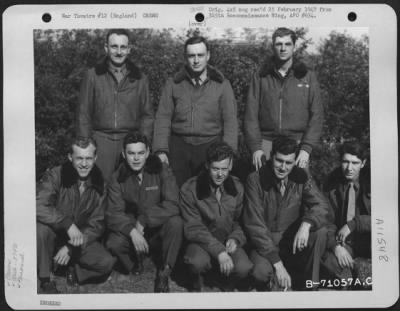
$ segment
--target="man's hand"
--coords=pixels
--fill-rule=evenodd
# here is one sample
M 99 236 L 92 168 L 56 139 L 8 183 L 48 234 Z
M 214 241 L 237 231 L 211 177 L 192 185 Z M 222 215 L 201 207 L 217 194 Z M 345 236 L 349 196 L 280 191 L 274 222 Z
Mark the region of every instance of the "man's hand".
M 275 262 L 274 266 L 276 273 L 277 280 L 280 287 L 286 290 L 290 288 L 291 288 L 291 278 L 283 264 L 282 261 L 280 261 L 276 263 Z
M 69 250 L 67 246 L 65 244 L 64 246 L 60 248 L 55 257 L 53 258 L 55 262 L 56 263 L 63 266 L 67 265 L 70 259 Z
M 237 243 L 235 239 L 228 239 L 226 243 L 226 252 L 229 254 L 231 254 L 235 252 L 237 248 Z
M 231 258 L 228 254 L 227 252 L 221 252 L 218 256 L 219 266 L 220 264 L 220 269 L 221 273 L 227 276 L 231 273 L 234 267 L 234 266 L 233 262 Z
M 75 224 L 72 224 L 68 230 L 67 229 L 67 233 L 70 239 L 68 242 L 70 244 L 76 247 L 80 246 L 84 244 L 84 236 L 82 233 Z
M 147 254 L 149 250 L 149 248 L 147 242 L 142 234 L 135 228 L 130 232 L 131 239 L 137 253 L 142 253 Z
M 300 251 L 301 251 L 307 247 L 307 245 L 309 237 L 309 233 L 311 225 L 311 224 L 306 222 L 302 222 L 295 236 L 293 244 L 293 254 L 297 253 L 296 252 L 296 248 Z
M 253 153 L 253 164 L 255 167 L 257 172 L 262 166 L 262 157 L 264 154 L 265 153 L 261 150 L 258 150 Z
M 347 224 L 345 224 L 339 231 L 337 234 L 337 241 L 338 241 L 343 245 L 345 245 L 346 239 L 351 232 Z
M 135 227 L 138 232 L 143 236 L 144 234 L 144 226 L 138 221 L 137 220 L 136 225 Z
M 304 150 L 300 150 L 298 155 L 296 159 L 296 165 L 301 168 L 306 168 L 308 166 L 310 154 L 306 151 Z
M 347 267 L 352 268 L 353 268 L 354 262 L 352 257 L 345 247 L 344 247 L 341 245 L 337 245 L 334 250 L 334 253 L 338 261 L 340 267 L 343 268 Z
M 162 162 L 168 164 L 169 164 L 168 155 L 167 157 L 166 153 L 162 153 L 164 152 L 160 153 L 157 154 L 159 158 L 161 161 Z

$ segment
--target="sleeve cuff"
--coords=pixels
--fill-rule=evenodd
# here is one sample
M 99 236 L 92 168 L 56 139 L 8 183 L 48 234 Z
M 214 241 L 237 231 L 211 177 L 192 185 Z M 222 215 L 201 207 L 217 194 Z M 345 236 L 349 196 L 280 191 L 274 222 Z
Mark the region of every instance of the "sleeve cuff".
M 310 144 L 302 143 L 300 149 L 305 151 L 310 154 L 311 154 L 312 150 L 312 146 Z
M 225 247 L 222 243 L 218 243 L 218 245 L 214 246 L 210 251 L 211 255 L 215 258 L 218 258 L 218 255 L 223 252 L 225 251 Z
M 348 226 L 351 232 L 352 232 L 354 231 L 356 227 L 356 223 L 354 219 L 348 222 L 347 223 Z
M 310 231 L 313 230 L 317 229 L 317 225 L 315 221 L 309 218 L 304 218 L 302 221 L 310 224 L 311 225 L 310 230 Z
M 282 260 L 281 259 L 279 256 L 278 252 L 274 251 L 270 253 L 266 256 L 268 260 L 269 260 L 272 265 Z
M 146 227 L 147 219 L 147 217 L 143 214 L 139 216 L 138 219 L 138 220 L 143 227 Z
M 129 237 L 130 236 L 130 232 L 134 229 L 135 226 L 132 224 L 129 224 L 125 225 L 125 226 L 121 228 L 121 232 L 125 235 Z
M 59 224 L 59 226 L 67 231 L 71 226 L 73 223 L 72 219 L 68 217 L 66 217 L 66 218 L 62 220 Z

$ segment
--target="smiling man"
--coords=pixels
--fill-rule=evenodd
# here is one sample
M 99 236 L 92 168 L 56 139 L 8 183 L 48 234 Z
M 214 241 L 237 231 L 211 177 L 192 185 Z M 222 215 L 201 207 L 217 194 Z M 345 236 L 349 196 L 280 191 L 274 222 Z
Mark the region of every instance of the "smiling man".
M 256 288 L 260 290 L 271 290 L 271 280 L 275 278 L 280 288 L 301 290 L 305 289 L 307 280 L 319 282 L 319 274 L 320 260 L 326 246 L 327 229 L 324 227 L 332 221 L 332 216 L 326 199 L 318 189 L 305 170 L 295 165 L 298 149 L 297 141 L 285 137 L 279 137 L 273 142 L 270 160 L 259 170 L 249 175 L 246 186 L 243 222 L 252 250 L 249 257 L 255 265 L 252 274 L 257 283 Z
M 154 113 L 152 103 L 150 99 L 148 81 L 146 76 L 128 59 L 131 49 L 128 30 L 120 29 L 111 29 L 107 34 L 104 48 L 106 55 L 102 62 L 86 72 L 81 83 L 80 95 L 76 113 L 76 131 L 78 136 L 95 138 L 98 145 L 98 159 L 97 163 L 105 178 L 108 182 L 119 161 L 123 138 L 129 130 L 138 130 L 146 136 L 151 137 L 153 130 Z
M 123 155 L 124 161 L 113 175 L 108 190 L 108 206 L 106 212 L 106 223 L 110 233 L 107 239 L 106 246 L 118 259 L 123 272 L 130 272 L 137 275 L 143 272 L 142 257 L 150 252 L 154 255 L 157 267 L 154 292 L 169 292 L 169 277 L 174 266 L 180 249 L 183 236 L 183 225 L 178 206 L 179 192 L 174 176 L 168 165 L 162 164 L 158 156 L 150 155 L 149 142 L 146 137 L 137 132 L 130 132 L 123 140 Z
M 358 257 L 365 258 L 371 258 L 371 198 L 370 175 L 369 169 L 366 165 L 368 154 L 365 146 L 358 142 L 345 142 L 340 149 L 340 153 L 341 165 L 330 174 L 324 185 L 324 191 L 330 202 L 335 214 L 335 225 L 330 228 L 328 236 L 328 251 L 324 259 L 323 264 L 334 277 L 347 279 L 354 276 L 354 259 Z
M 67 266 L 67 281 L 69 285 L 91 281 L 107 276 L 111 271 L 115 261 L 98 240 L 102 236 L 104 229 L 105 192 L 102 174 L 95 164 L 96 158 L 96 143 L 91 139 L 79 139 L 74 140 L 71 145 L 71 149 L 68 155 L 68 162 L 47 172 L 39 184 L 37 191 L 36 209 L 37 219 L 37 239 L 38 273 L 40 281 L 40 288 L 43 293 L 58 293 L 55 282 L 50 280 L 50 274 L 55 266 Z
M 237 111 L 235 97 L 229 81 L 215 68 L 209 64 L 210 53 L 208 44 L 204 37 L 192 37 L 187 40 L 184 46 L 184 53 L 186 64 L 175 76 L 167 81 L 160 102 L 156 116 L 153 144 L 153 151 L 157 153 L 162 161 L 171 165 L 177 179 L 178 186 L 182 185 L 187 179 L 197 174 L 204 163 L 206 150 L 213 142 L 222 140 L 226 142 L 235 150 L 237 149 L 238 131 Z
M 237 282 L 247 278 L 252 265 L 243 249 L 246 239 L 239 222 L 242 210 L 243 198 L 243 186 L 237 178 L 230 176 L 233 158 L 233 151 L 230 146 L 223 142 L 215 142 L 207 149 L 205 170 L 196 177 L 190 178 L 182 187 L 180 195 L 181 210 L 184 221 L 184 234 L 189 243 L 185 253 L 184 259 L 192 275 L 192 290 L 201 292 L 204 274 L 214 267 L 222 275 L 223 290 L 233 290 Z
M 272 35 L 273 58 L 268 60 L 259 73 L 255 74 L 249 88 L 246 105 L 244 121 L 244 132 L 248 146 L 253 155 L 253 163 L 257 170 L 262 166 L 262 157 L 269 159 L 273 139 L 281 135 L 285 135 L 293 139 L 301 146 L 294 162 L 301 168 L 308 167 L 310 155 L 313 147 L 318 143 L 322 131 L 323 119 L 323 107 L 320 97 L 319 86 L 315 74 L 302 63 L 294 59 L 296 35 L 292 30 L 285 28 L 278 28 Z

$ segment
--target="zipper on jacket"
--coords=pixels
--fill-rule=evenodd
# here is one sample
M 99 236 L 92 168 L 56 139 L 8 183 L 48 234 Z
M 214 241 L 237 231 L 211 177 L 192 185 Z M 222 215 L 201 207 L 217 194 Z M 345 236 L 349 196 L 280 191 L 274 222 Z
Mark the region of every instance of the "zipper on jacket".
M 118 98 L 117 93 L 117 89 L 114 89 L 114 129 L 118 128 L 117 127 L 117 104 Z
M 280 92 L 279 107 L 279 132 L 281 132 L 282 128 L 282 91 Z

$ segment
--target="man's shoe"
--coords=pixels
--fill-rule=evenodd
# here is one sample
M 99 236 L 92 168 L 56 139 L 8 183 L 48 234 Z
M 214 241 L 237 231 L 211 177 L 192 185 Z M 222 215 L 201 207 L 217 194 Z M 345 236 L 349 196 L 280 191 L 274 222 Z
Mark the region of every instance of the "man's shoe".
M 57 288 L 56 285 L 55 281 L 45 281 L 40 284 L 41 289 L 44 294 L 58 294 L 60 293 Z
M 140 254 L 141 255 L 137 255 L 137 258 L 135 263 L 132 269 L 132 274 L 135 275 L 139 275 L 143 273 L 144 271 L 144 267 L 143 263 L 144 259 L 144 255 Z
M 171 269 L 167 266 L 162 271 L 158 271 L 156 276 L 154 292 L 159 293 L 165 292 L 163 293 L 165 293 L 170 291 L 169 286 L 169 277 L 171 273 Z
M 67 273 L 66 275 L 67 285 L 72 286 L 77 286 L 78 284 L 78 282 L 75 270 L 73 267 L 68 267 Z

